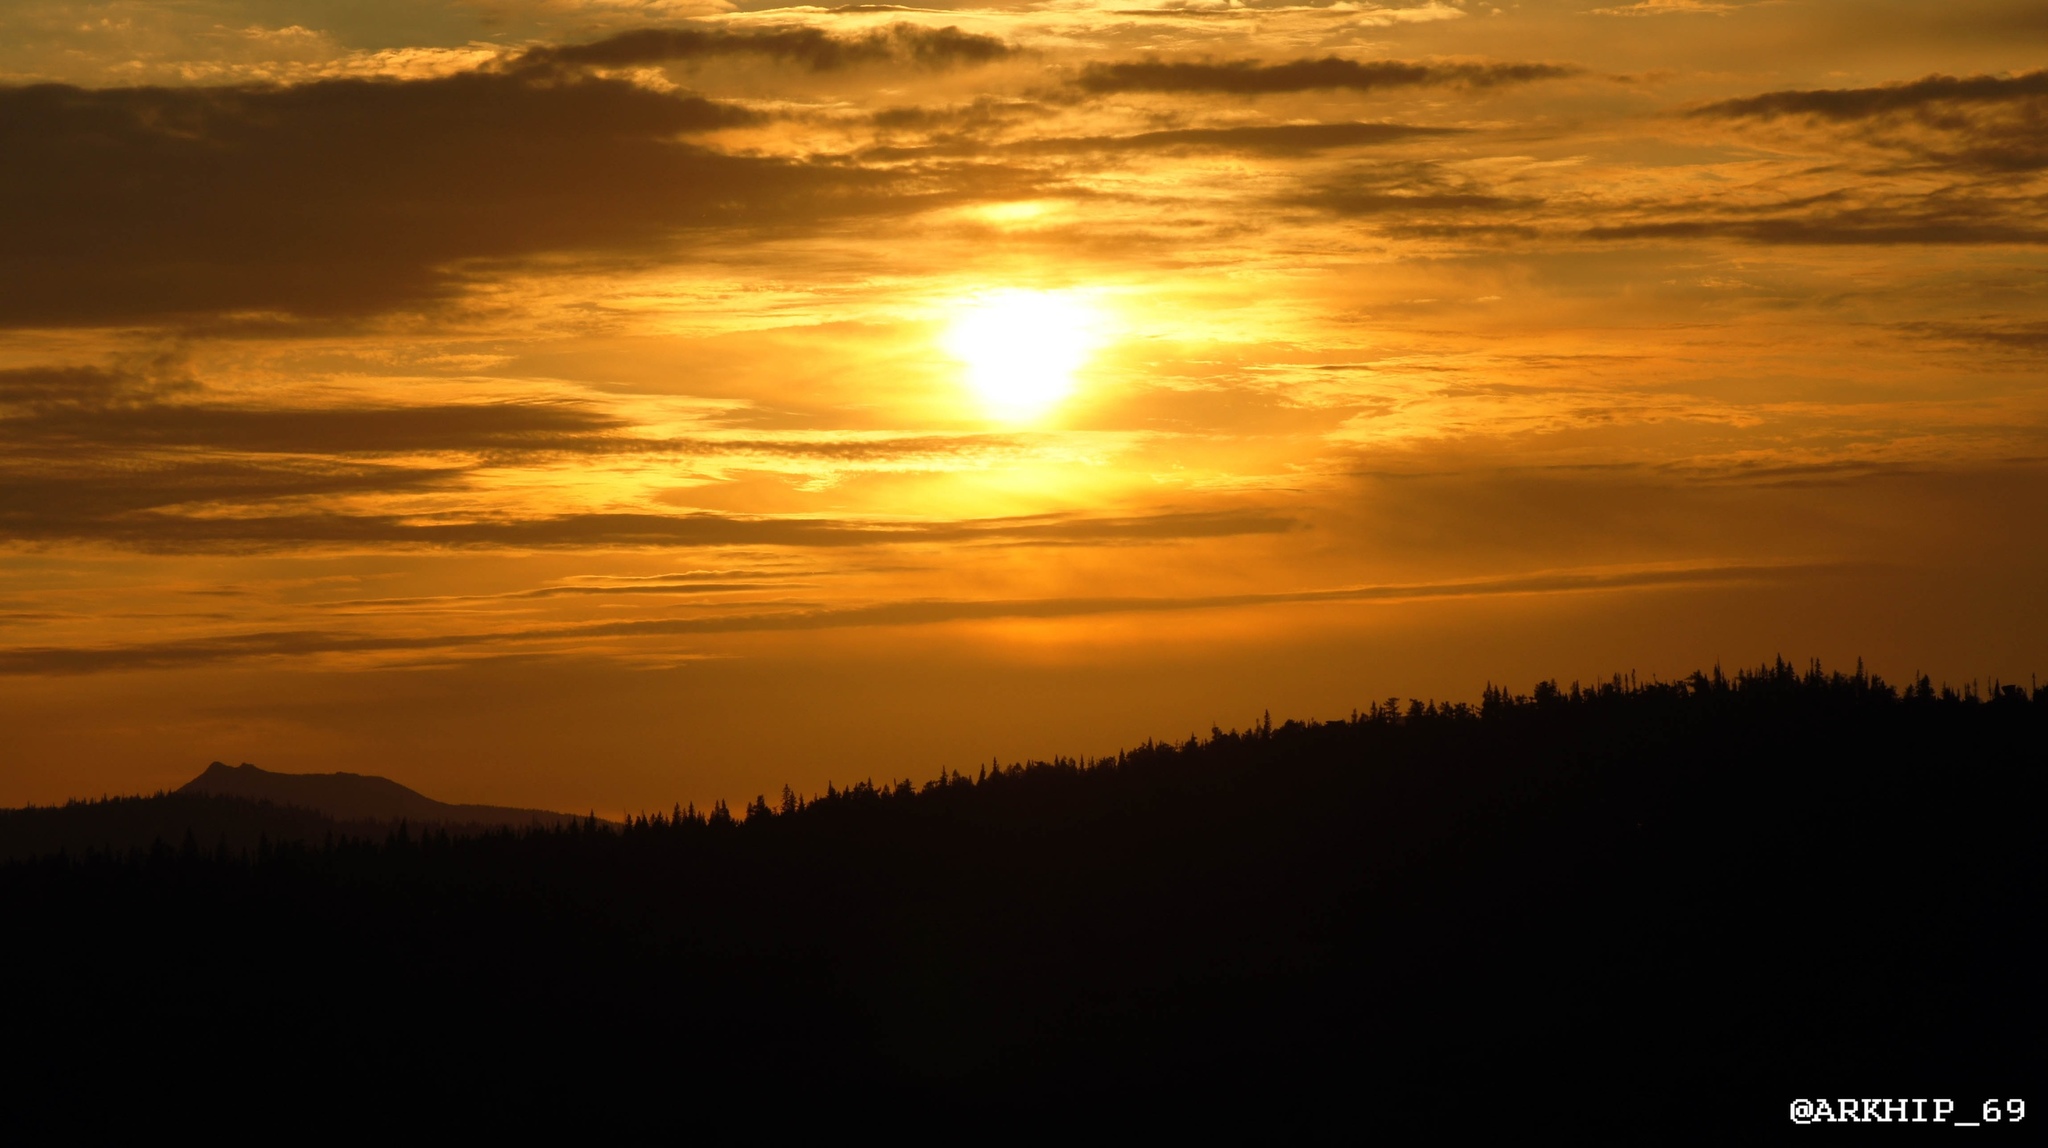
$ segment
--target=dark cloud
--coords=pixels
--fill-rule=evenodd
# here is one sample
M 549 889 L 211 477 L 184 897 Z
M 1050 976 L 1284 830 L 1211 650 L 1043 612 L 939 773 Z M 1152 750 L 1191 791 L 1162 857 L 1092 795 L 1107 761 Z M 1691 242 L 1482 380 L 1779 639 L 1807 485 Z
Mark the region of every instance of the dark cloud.
M 1918 165 L 1995 174 L 2048 170 L 2048 69 L 2010 77 L 1934 75 L 1908 83 L 1853 89 L 1787 90 L 1709 104 L 1689 111 L 1690 117 L 1761 123 L 1786 120 L 1838 132 L 1845 138 L 1902 154 Z
M 123 373 L 95 367 L 69 366 L 0 369 L 0 407 L 20 406 L 27 407 L 61 404 L 101 404 L 112 401 L 130 392 L 133 382 Z
M 1331 123 L 1243 125 L 1230 127 L 1169 129 L 1118 136 L 1057 137 L 1026 138 L 996 144 L 979 139 L 944 139 L 918 147 L 875 147 L 862 153 L 862 158 L 891 160 L 929 156 L 1008 154 L 1030 155 L 1207 150 L 1248 152 L 1272 155 L 1303 155 L 1324 150 L 1393 144 L 1410 140 L 1457 135 L 1462 130 L 1389 123 L 1341 122 Z
M 1506 241 L 1536 239 L 1542 237 L 1544 232 L 1536 227 L 1524 224 L 1435 223 L 1403 221 L 1387 225 L 1384 229 L 1389 235 L 1429 239 Z
M 959 435 L 901 435 L 842 439 L 686 438 L 635 441 L 632 449 L 689 455 L 767 455 L 840 461 L 885 461 L 901 459 L 963 457 L 1022 446 L 1027 440 L 1020 436 L 994 433 Z
M 1001 126 L 1024 118 L 1046 116 L 1055 110 L 1046 104 L 1028 100 L 1000 99 L 984 96 L 965 104 L 937 106 L 895 106 L 876 111 L 868 118 L 874 127 L 883 132 L 908 131 L 921 132 L 979 130 Z
M 624 421 L 574 403 L 514 403 L 318 409 L 265 409 L 203 404 L 156 403 L 120 406 L 47 406 L 27 416 L 0 418 L 0 437 L 45 449 L 131 450 L 158 447 L 198 447 L 242 453 L 341 454 L 459 451 L 482 453 L 613 450 Z
M 2048 322 L 2005 321 L 1947 322 L 1920 321 L 1896 324 L 1898 329 L 1926 339 L 1997 348 L 2027 354 L 2048 353 Z
M 1012 55 L 1016 49 L 998 38 L 963 32 L 958 27 L 929 28 L 908 24 L 897 24 L 854 36 L 835 36 L 815 27 L 745 30 L 706 28 L 652 28 L 630 31 L 587 44 L 537 47 L 522 54 L 510 65 L 514 70 L 572 67 L 614 67 L 700 60 L 739 55 L 754 55 L 823 72 L 864 64 L 895 63 L 933 69 L 989 63 Z
M 1580 233 L 1589 239 L 1606 240 L 1729 238 L 1755 243 L 1782 245 L 1917 245 L 2041 244 L 2048 241 L 2048 229 L 2024 217 L 2001 218 L 1988 212 L 1948 212 L 1917 210 L 1909 207 L 1894 211 L 1873 210 L 1755 219 L 1693 219 L 1637 222 L 1589 228 Z
M 339 495 L 460 494 L 478 467 L 538 463 L 560 455 L 764 456 L 886 466 L 907 459 L 952 458 L 1017 448 L 1029 438 L 1004 433 L 843 438 L 647 437 L 624 418 L 587 404 L 570 401 L 278 409 L 205 400 L 209 392 L 168 363 L 134 369 L 58 366 L 0 371 L 0 436 L 10 447 L 0 458 L 0 538 L 22 541 L 92 540 L 151 550 L 257 550 L 321 544 L 486 547 L 791 545 L 832 547 L 907 541 L 983 541 L 1042 544 L 1284 530 L 1285 520 L 1238 515 L 1175 515 L 1119 520 L 1025 519 L 977 523 L 897 524 L 647 513 L 492 519 L 308 511 L 305 502 Z M 458 455 L 436 466 L 378 456 Z
M 1620 219 L 1579 230 L 1582 237 L 1604 241 L 1622 240 L 1726 238 L 1761 244 L 1809 246 L 2038 244 L 2048 240 L 2048 228 L 2040 224 L 2048 200 L 2021 184 L 1961 176 L 1930 192 L 1896 182 L 1888 166 L 1880 163 L 1861 176 L 1857 184 L 1803 196 L 1760 202 L 1689 197 L 1671 202 L 1646 201 L 1631 205 Z
M 1458 212 L 1493 212 L 1540 207 L 1538 199 L 1505 195 L 1471 177 L 1431 162 L 1399 162 L 1356 165 L 1337 178 L 1284 198 L 1283 202 L 1345 216 L 1394 216 L 1424 213 L 1435 217 L 1433 225 L 1450 226 Z
M 0 419 L 39 411 L 84 407 L 101 409 L 159 402 L 199 392 L 200 386 L 186 371 L 183 357 L 175 353 L 122 356 L 109 365 L 49 364 L 0 370 Z M 18 448 L 22 440 L 7 434 L 6 438 Z
M 114 466 L 123 455 L 179 447 L 225 454 L 368 455 L 420 452 L 461 452 L 504 461 L 507 457 L 550 453 L 774 456 L 856 462 L 965 456 L 1018 447 L 1025 440 L 1011 434 L 921 435 L 822 439 L 652 437 L 634 433 L 630 421 L 582 402 L 558 401 L 281 408 L 205 402 L 203 388 L 190 379 L 165 380 L 134 372 L 94 367 L 46 367 L 0 371 L 0 437 L 9 443 L 14 463 L 33 457 L 69 459 L 93 458 Z
M 1583 70 L 1572 66 L 1530 63 L 1426 63 L 1406 61 L 1356 61 L 1333 56 L 1271 64 L 1253 60 L 1209 61 L 1178 61 L 1148 60 L 1089 64 L 1073 82 L 1078 89 L 1097 94 L 1144 92 L 1255 95 L 1333 89 L 1361 91 L 1424 86 L 1487 87 L 1578 75 Z
M 1274 154 L 1299 154 L 1322 150 L 1395 143 L 1413 139 L 1457 134 L 1459 130 L 1390 123 L 1339 122 L 1329 123 L 1250 125 L 1216 128 L 1171 129 L 1111 137 L 1056 138 L 1022 141 L 1005 146 L 1009 150 L 1057 152 L 1094 150 L 1127 151 L 1190 149 L 1238 150 Z
M 621 585 L 660 583 L 691 583 L 722 579 L 749 578 L 786 578 L 792 574 L 793 568 L 752 567 L 748 568 L 706 569 L 647 575 L 617 575 L 611 574 L 571 575 L 568 580 L 579 583 Z M 812 568 L 794 568 L 797 571 L 808 575 L 822 572 Z
M 706 617 L 653 619 L 544 627 L 489 633 L 401 636 L 364 635 L 308 630 L 249 633 L 103 647 L 19 647 L 0 650 L 0 675 L 81 673 L 170 668 L 254 658 L 463 649 L 522 642 L 919 625 L 1018 618 L 1051 619 L 1330 602 L 1394 601 L 1508 595 L 1593 592 L 1637 588 L 1782 581 L 1857 572 L 1862 568 L 1844 564 L 1759 564 L 1587 573 L 1565 572 L 1485 580 L 1364 586 L 1305 591 L 1189 597 L 1113 597 L 992 600 L 920 600 Z
M 280 631 L 136 644 L 123 647 L 80 648 L 24 647 L 0 651 L 0 674 L 73 674 L 142 669 L 174 668 L 269 656 L 304 656 L 322 653 L 456 648 L 481 644 L 489 636 L 363 637 L 321 631 Z
M 31 541 L 70 538 L 149 541 L 151 523 L 177 519 L 197 508 L 242 513 L 280 502 L 348 496 L 407 494 L 457 489 L 475 465 L 542 453 L 607 450 L 623 424 L 617 419 L 574 403 L 517 403 L 321 409 L 264 409 L 166 399 L 203 391 L 197 383 L 158 363 L 151 369 L 52 367 L 0 372 L 0 438 L 9 444 L 0 461 L 0 537 Z M 393 464 L 361 456 L 458 451 L 472 457 L 444 465 Z
M 1372 215 L 1399 212 L 1469 209 L 1496 210 L 1535 202 L 1488 194 L 1436 192 L 1392 193 L 1336 188 L 1328 188 L 1316 194 L 1301 197 L 1295 201 L 1342 215 Z
M 143 545 L 216 546 L 328 543 L 418 545 L 483 548 L 784 546 L 837 548 L 901 543 L 1100 544 L 1285 532 L 1299 526 L 1293 519 L 1262 512 L 1183 512 L 1116 518 L 1066 516 L 918 523 L 738 516 L 699 512 L 668 515 L 647 513 L 587 513 L 542 518 L 424 522 L 418 517 L 319 514 L 221 520 L 159 516 L 106 523 L 112 529 L 131 528 L 124 540 Z
M 1689 112 L 1693 117 L 1770 119 L 1785 116 L 1808 116 L 1839 121 L 1864 119 L 1906 111 L 1918 111 L 1937 104 L 2005 103 L 2048 96 L 2048 68 L 2011 77 L 1932 75 L 1913 82 L 1855 89 L 1786 90 L 1712 103 Z
M 1287 153 L 1399 142 L 1412 139 L 1460 134 L 1461 130 L 1391 123 L 1340 122 L 1328 123 L 1254 125 L 1219 128 L 1163 130 L 1117 138 L 1115 146 L 1131 148 L 1205 147 Z
M 419 466 L 346 457 L 422 450 L 559 449 L 588 436 L 610 433 L 613 422 L 572 404 L 515 404 L 377 409 L 269 410 L 180 401 L 205 391 L 173 357 L 107 367 L 51 366 L 0 371 L 0 437 L 9 447 L 0 457 L 0 537 L 19 540 L 112 537 L 133 529 L 132 518 L 177 507 L 246 508 L 282 500 L 421 492 L 452 487 L 467 473 L 468 465 Z
M 792 588 L 801 584 L 788 582 L 668 582 L 651 581 L 638 584 L 608 585 L 559 585 L 496 594 L 442 595 L 419 597 L 353 599 L 319 603 L 322 609 L 343 610 L 409 607 L 425 604 L 447 604 L 494 601 L 522 601 L 561 597 L 590 596 L 696 595 Z
M 1768 133 L 1779 150 L 1808 150 L 1820 160 L 1805 176 L 1834 185 L 1816 194 L 1759 202 L 1744 196 L 1688 196 L 1679 201 L 1638 203 L 1578 233 L 1595 241 L 1725 239 L 1772 245 L 2033 245 L 2048 242 L 2048 198 L 2027 176 L 2048 169 L 2048 69 L 2010 77 L 1937 75 L 1906 83 L 1852 89 L 1786 90 L 1707 104 L 1684 113 L 1694 119 L 1721 120 L 1746 138 Z
M 408 466 L 328 460 L 164 457 L 129 457 L 73 462 L 48 454 L 10 457 L 0 472 L 0 539 L 37 542 L 65 539 L 112 541 L 154 549 L 181 544 L 181 536 L 247 535 L 250 529 L 219 523 L 209 529 L 207 519 L 160 513 L 169 507 L 246 507 L 267 502 L 346 495 L 400 494 L 450 488 L 463 477 L 468 468 Z
M 687 141 L 690 134 L 752 122 L 754 114 L 725 104 L 589 76 L 472 72 L 428 81 L 332 80 L 287 87 L 82 89 L 58 84 L 0 90 L 0 326 L 213 321 L 240 313 L 344 317 L 433 304 L 462 289 L 466 268 L 548 252 L 614 253 L 642 258 L 665 242 L 716 228 L 796 225 L 978 192 L 1006 175 L 984 164 L 954 182 L 925 171 L 916 180 L 831 164 L 725 154 Z
M 1932 469 L 1922 465 L 1879 460 L 1836 460 L 1820 462 L 1785 462 L 1755 459 L 1744 459 L 1705 465 L 1690 460 L 1661 463 L 1649 469 L 1659 475 L 1676 477 L 1690 484 L 1779 488 L 1841 488 L 1877 480 L 1909 479 L 1933 474 Z
M 43 451 L 9 458 L 0 468 L 0 539 L 34 542 L 67 540 L 103 542 L 151 551 L 260 551 L 317 545 L 488 548 L 789 546 L 830 548 L 908 543 L 968 543 L 1039 545 L 1100 544 L 1282 532 L 1298 527 L 1294 519 L 1266 512 L 1173 512 L 1127 517 L 1048 516 L 968 521 L 909 522 L 737 516 L 709 513 L 585 513 L 534 517 L 355 513 L 276 508 L 280 502 L 343 494 L 392 494 L 456 488 L 472 466 L 427 467 L 392 465 L 341 458 L 249 455 L 209 457 L 188 452 Z M 233 508 L 234 514 L 191 513 L 192 508 Z

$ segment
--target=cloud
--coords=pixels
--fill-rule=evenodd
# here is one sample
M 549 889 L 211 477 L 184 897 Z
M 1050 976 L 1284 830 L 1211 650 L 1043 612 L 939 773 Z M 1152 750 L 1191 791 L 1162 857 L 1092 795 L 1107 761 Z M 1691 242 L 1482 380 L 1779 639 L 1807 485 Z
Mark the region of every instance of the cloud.
M 883 108 L 872 113 L 868 119 L 876 128 L 885 132 L 902 130 L 923 131 L 982 129 L 1003 125 L 1025 117 L 1051 115 L 1054 108 L 1035 101 L 982 96 L 969 103 L 940 106 L 901 105 Z
M 577 400 L 310 407 L 240 406 L 212 399 L 199 383 L 183 376 L 96 367 L 51 366 L 0 370 L 0 437 L 9 443 L 11 460 L 92 458 L 108 465 L 132 465 L 125 456 L 178 448 L 242 455 L 282 454 L 340 456 L 453 452 L 506 461 L 513 457 L 551 454 L 782 457 L 854 462 L 964 457 L 1017 449 L 1026 440 L 1012 434 L 878 434 L 783 437 L 749 435 L 657 437 L 638 432 L 629 419 Z M 0 459 L 0 476 L 11 469 Z
M 999 38 L 965 32 L 954 26 L 931 28 L 901 23 L 854 36 L 834 36 L 819 28 L 803 26 L 757 30 L 706 28 L 651 28 L 629 31 L 587 44 L 537 47 L 522 54 L 511 64 L 515 70 L 572 67 L 613 67 L 693 61 L 738 55 L 753 55 L 822 72 L 866 64 L 894 63 L 934 69 L 991 63 L 1014 54 L 1017 50 Z
M 619 512 L 465 521 L 421 521 L 417 516 L 324 514 L 225 519 L 160 516 L 108 523 L 108 528 L 133 527 L 127 541 L 189 546 L 292 543 L 388 544 L 494 548 L 771 546 L 837 548 L 905 543 L 1105 544 L 1284 532 L 1298 527 L 1293 519 L 1262 512 L 1172 512 L 1126 517 L 1043 516 L 1026 518 L 928 522 L 739 516 L 703 512 L 671 514 Z
M 1746 144 L 1810 156 L 1807 168 L 1722 194 L 1628 205 L 1580 234 L 1598 240 L 1725 238 L 1773 245 L 1946 245 L 2039 244 L 2048 239 L 2042 220 L 2048 197 L 2031 174 L 2048 169 L 2048 69 L 2014 76 L 1927 76 L 1915 81 L 1852 89 L 1783 90 L 1710 103 L 1682 112 L 1688 120 L 1722 122 Z
M 167 362 L 152 365 L 158 369 L 141 371 L 92 366 L 56 365 L 0 369 L 0 420 L 5 420 L 7 409 L 33 410 L 108 406 L 112 404 L 154 401 L 168 395 L 197 389 L 193 381 L 161 368 L 175 365 Z M 21 440 L 9 433 L 8 440 L 18 448 Z
M 977 140 L 954 140 L 912 147 L 876 147 L 862 153 L 863 158 L 890 159 L 937 155 L 984 155 L 995 153 L 1028 155 L 1168 151 L 1231 151 L 1286 156 L 1353 147 L 1380 146 L 1418 139 L 1439 138 L 1462 134 L 1462 129 L 1428 127 L 1393 123 L 1337 122 L 1329 123 L 1236 125 L 1227 127 L 1166 129 L 1118 136 L 1052 136 L 993 143 Z
M 611 450 L 625 421 L 578 404 L 560 401 L 352 408 L 256 408 L 194 403 L 153 403 L 118 406 L 50 405 L 23 417 L 0 417 L 0 432 L 18 448 L 117 450 L 184 446 L 254 454 L 372 454 L 441 451 L 486 453 Z
M 1356 216 L 1419 211 L 1439 211 L 1457 209 L 1497 210 L 1533 202 L 1486 194 L 1445 192 L 1393 193 L 1336 188 L 1328 188 L 1316 194 L 1298 197 L 1292 201 L 1342 215 Z
M 1894 325 L 1899 329 L 1927 339 L 2004 349 L 2025 355 L 2048 353 L 2048 322 L 2007 321 L 1947 322 L 1914 321 Z
M 1687 219 L 1630 223 L 1589 228 L 1580 233 L 1587 238 L 1601 240 L 1728 238 L 1763 244 L 1815 246 L 1939 244 L 1943 245 L 2034 244 L 2048 243 L 2048 229 L 2027 220 L 1999 218 L 1988 213 L 1961 209 L 1946 212 L 1908 207 L 1896 210 L 1868 210 L 1754 219 Z
M 1835 121 L 1860 120 L 1904 111 L 1917 111 L 1936 104 L 1985 104 L 2033 100 L 2048 94 L 2048 68 L 2011 77 L 1930 75 L 1914 82 L 1853 89 L 1785 90 L 1706 104 L 1687 113 L 1693 117 L 1770 119 L 1786 116 L 1808 116 Z
M 1279 124 L 1161 130 L 1120 136 L 1039 139 L 1010 144 L 1008 149 L 1038 151 L 1215 149 L 1282 154 L 1298 154 L 1338 148 L 1379 145 L 1415 139 L 1459 134 L 1459 129 L 1437 128 L 1391 123 L 1341 122 L 1333 123 Z
M 473 72 L 428 80 L 332 80 L 287 87 L 81 89 L 60 84 L 0 90 L 0 326 L 200 322 L 253 313 L 342 319 L 439 304 L 458 293 L 479 266 L 556 251 L 639 257 L 719 228 L 794 227 L 973 192 L 1007 177 L 984 164 L 951 185 L 941 175 L 864 172 L 842 164 L 727 154 L 688 141 L 692 134 L 756 122 L 758 115 L 738 107 L 589 76 Z
M 1910 165 L 1999 176 L 2048 170 L 2048 69 L 2011 76 L 1927 76 L 1915 81 L 1855 89 L 1786 90 L 1705 104 L 1686 113 L 1689 118 L 1728 121 L 1756 130 L 1756 125 L 1779 125 L 1796 139 L 1800 129 L 1821 136 L 1821 146 L 1840 150 L 1845 140 L 1903 157 Z
M 0 466 L 0 539 L 26 542 L 95 541 L 150 551 L 264 551 L 312 546 L 397 546 L 476 549 L 653 548 L 768 546 L 835 548 L 911 543 L 1034 545 L 1110 544 L 1283 532 L 1299 527 L 1295 519 L 1263 511 L 1189 511 L 1101 517 L 1055 515 L 979 520 L 904 521 L 621 511 L 520 516 L 472 512 L 375 513 L 276 507 L 280 501 L 350 494 L 393 494 L 455 489 L 473 468 L 469 465 L 418 466 L 333 458 L 249 455 L 212 458 L 173 451 L 166 455 L 41 451 Z M 465 412 L 457 428 L 476 432 Z M 176 508 L 213 508 L 217 512 L 191 513 Z
M 1398 7 L 1348 2 L 1322 4 L 1246 3 L 1236 0 L 1164 0 L 1156 6 L 1108 9 L 1108 15 L 1157 19 L 1260 21 L 1281 16 L 1335 22 L 1354 27 L 1383 27 L 1461 19 L 1468 14 L 1460 8 L 1435 0 L 1419 5 Z
M 216 549 L 233 539 L 246 549 L 251 527 L 218 520 L 161 513 L 165 508 L 181 506 L 245 506 L 252 503 L 346 495 L 391 495 L 453 487 L 468 468 L 296 459 L 257 460 L 229 458 L 116 458 L 74 462 L 56 454 L 12 458 L 0 475 L 0 540 L 38 542 L 66 539 L 108 541 L 152 549 L 191 544 L 180 537 L 214 538 Z
M 1541 206 L 1539 199 L 1501 195 L 1493 188 L 1432 162 L 1411 162 L 1356 165 L 1338 178 L 1283 198 L 1282 202 L 1316 209 L 1340 216 L 1369 216 L 1476 211 L 1498 211 Z M 1449 220 L 1434 219 L 1435 225 L 1448 226 Z
M 1017 448 L 1027 440 L 1014 435 L 990 433 L 949 435 L 897 434 L 803 438 L 739 437 L 718 438 L 698 437 L 634 440 L 627 448 L 668 454 L 777 456 L 838 461 L 886 461 L 906 459 L 964 457 Z
M 416 459 L 395 463 L 364 456 L 456 451 L 480 457 L 594 448 L 621 425 L 618 420 L 575 403 L 440 404 L 408 407 L 262 408 L 192 400 L 208 393 L 173 356 L 108 367 L 50 366 L 0 371 L 0 436 L 9 446 L 0 457 L 0 539 L 37 540 L 66 537 L 111 538 L 133 533 L 135 517 L 176 507 L 249 508 L 282 500 L 415 493 L 458 486 L 473 461 L 421 465 Z
M 792 588 L 804 584 L 787 581 L 759 582 L 649 581 L 636 584 L 608 585 L 558 585 L 502 593 L 343 600 L 319 603 L 322 609 L 347 611 L 403 608 L 429 604 L 437 605 L 478 602 L 511 602 L 563 597 L 594 596 L 695 595 Z
M 1305 591 L 1176 597 L 1114 597 L 978 600 L 917 600 L 690 618 L 666 618 L 549 626 L 489 633 L 394 636 L 303 630 L 247 633 L 101 647 L 18 647 L 0 650 L 0 675 L 67 674 L 180 667 L 258 658 L 461 649 L 526 642 L 923 625 L 1009 619 L 1051 619 L 1206 610 L 1310 603 L 1392 601 L 1536 594 L 1579 593 L 1678 586 L 1781 581 L 1856 572 L 1866 567 L 1832 563 L 1804 564 L 1728 564 L 1613 571 L 1561 571 L 1493 579 L 1357 586 Z
M 1713 2 L 1713 0 L 1641 0 L 1641 2 L 1628 5 L 1590 9 L 1592 15 L 1635 17 L 1669 15 L 1722 15 L 1744 6 L 1739 4 Z
M 1223 61 L 1165 61 L 1156 59 L 1090 64 L 1071 82 L 1081 90 L 1098 94 L 1144 92 L 1255 95 L 1334 89 L 1360 91 L 1427 86 L 1489 87 L 1577 75 L 1584 70 L 1573 66 L 1536 63 L 1428 63 L 1388 60 L 1360 62 L 1333 56 L 1272 64 L 1246 59 Z
M 778 460 L 887 468 L 1018 451 L 1034 439 L 1009 433 L 652 436 L 614 412 L 579 401 L 303 407 L 233 406 L 165 362 L 101 368 L 58 366 L 0 371 L 0 436 L 10 447 L 0 458 L 0 539 L 33 542 L 82 539 L 150 550 L 276 550 L 310 545 L 551 548 L 580 546 L 677 547 L 736 545 L 835 547 L 935 541 L 1049 545 L 1261 532 L 1291 528 L 1291 521 L 1266 515 L 1185 513 L 1106 519 L 1048 517 L 968 522 L 838 521 L 659 512 L 495 514 L 477 510 L 479 500 L 496 505 L 475 478 L 479 470 L 520 464 L 537 474 L 560 457 L 736 458 L 773 466 Z M 405 513 L 382 513 L 374 498 L 432 493 L 443 501 L 429 509 L 409 500 Z M 357 500 L 345 507 L 320 501 L 344 496 Z

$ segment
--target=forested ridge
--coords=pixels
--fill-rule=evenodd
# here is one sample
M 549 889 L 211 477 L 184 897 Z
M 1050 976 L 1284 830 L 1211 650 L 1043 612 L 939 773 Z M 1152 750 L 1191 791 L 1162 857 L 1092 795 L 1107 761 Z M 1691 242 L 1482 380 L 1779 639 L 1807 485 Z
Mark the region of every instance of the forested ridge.
M 1685 1118 L 1693 1128 L 1775 1128 L 1793 1096 L 1990 1094 L 2042 1078 L 2042 781 L 2048 765 L 2048 688 L 1941 689 L 1778 664 L 1729 676 L 1486 692 L 1480 705 L 1380 702 L 1340 722 L 1260 724 L 1096 759 L 1013 764 L 749 801 L 517 832 L 358 831 L 297 811 L 207 797 L 189 833 L 116 848 L 85 835 L 0 866 L 0 905 L 29 943 L 7 948 L 9 984 L 37 986 L 16 1011 L 17 1030 L 64 1058 L 164 1041 L 293 1093 L 348 1081 L 382 1096 L 455 1089 L 502 1116 L 559 1096 L 586 1103 L 724 1106 L 770 1096 L 789 1113 L 912 1096 L 916 1118 L 998 1120 L 1009 1129 L 1105 1106 L 1138 1123 L 1247 1120 L 1268 1133 L 1335 1118 L 1418 1130 L 1458 1118 L 1576 1127 Z M 0 839 L 34 820 L 59 808 L 0 817 Z

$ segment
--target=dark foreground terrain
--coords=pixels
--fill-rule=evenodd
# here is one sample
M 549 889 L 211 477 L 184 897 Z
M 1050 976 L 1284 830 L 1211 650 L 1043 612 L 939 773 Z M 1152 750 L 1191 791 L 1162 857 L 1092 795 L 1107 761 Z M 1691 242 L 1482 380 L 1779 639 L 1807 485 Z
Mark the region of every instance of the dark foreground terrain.
M 625 825 L 350 837 L 315 815 L 212 796 L 207 828 L 146 848 L 99 848 L 87 829 L 64 852 L 0 865 L 10 1046 L 29 1053 L 16 1112 L 68 1111 L 84 1121 L 146 1109 L 161 1122 L 253 1120 L 293 1136 L 336 1125 L 448 1129 L 559 1121 L 605 1131 L 774 1139 L 822 1122 L 978 1139 L 1206 1130 L 1256 1138 L 1457 1139 L 1459 1129 L 1622 1131 L 1645 1142 L 1777 1133 L 1797 1097 L 2029 1097 L 2042 1104 L 2044 822 L 2048 689 L 1954 693 L 1778 666 L 1725 679 L 1489 695 L 1481 708 L 1381 704 L 1347 722 L 1269 726 L 1082 763 L 1063 761 L 755 802 L 742 813 L 678 811 Z M 228 840 L 235 817 L 265 826 L 253 846 Z M 35 820 L 17 812 L 0 821 L 0 837 Z

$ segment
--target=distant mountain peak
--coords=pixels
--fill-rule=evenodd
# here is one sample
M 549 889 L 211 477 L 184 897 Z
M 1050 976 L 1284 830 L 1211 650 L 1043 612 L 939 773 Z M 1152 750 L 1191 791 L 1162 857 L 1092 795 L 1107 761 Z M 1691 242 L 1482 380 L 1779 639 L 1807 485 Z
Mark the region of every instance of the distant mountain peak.
M 418 824 L 507 825 L 554 824 L 577 819 L 572 815 L 542 810 L 439 802 L 386 777 L 345 772 L 296 774 L 267 771 L 247 762 L 234 767 L 215 760 L 199 775 L 176 792 L 236 797 L 310 809 L 342 821 L 408 821 Z

